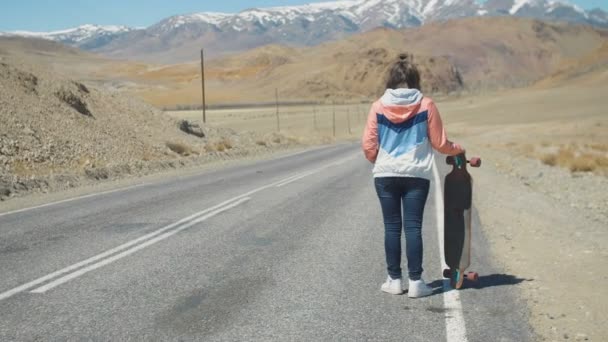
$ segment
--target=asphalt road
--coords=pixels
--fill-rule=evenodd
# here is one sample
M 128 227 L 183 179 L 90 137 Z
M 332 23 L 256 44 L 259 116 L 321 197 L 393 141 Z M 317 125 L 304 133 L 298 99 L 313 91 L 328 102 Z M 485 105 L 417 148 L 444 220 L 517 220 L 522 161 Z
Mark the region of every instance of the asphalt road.
M 217 170 L 12 213 L 0 213 L 0 341 L 59 341 L 72 340 L 121 341 L 125 340 L 206 341 L 532 341 L 526 310 L 515 285 L 523 280 L 507 275 L 497 266 L 480 230 L 474 232 L 472 268 L 480 273 L 480 281 L 459 291 L 451 290 L 441 276 L 440 225 L 441 200 L 433 187 L 424 213 L 425 277 L 436 290 L 434 296 L 418 299 L 384 294 L 378 289 L 385 278 L 383 230 L 379 204 L 373 188 L 370 165 L 364 158 L 357 145 L 343 144 L 271 160 Z M 481 227 L 476 216 L 475 227 Z

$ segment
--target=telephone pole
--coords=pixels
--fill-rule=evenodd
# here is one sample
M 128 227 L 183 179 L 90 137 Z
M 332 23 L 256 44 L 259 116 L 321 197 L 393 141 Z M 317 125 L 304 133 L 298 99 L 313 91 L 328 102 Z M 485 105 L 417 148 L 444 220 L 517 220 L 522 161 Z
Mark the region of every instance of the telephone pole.
M 202 89 L 202 105 L 203 119 L 203 123 L 206 123 L 206 104 L 205 87 L 205 83 L 204 62 L 204 49 L 201 49 L 201 69 Z
M 332 117 L 333 125 L 333 137 L 336 137 L 336 110 L 335 105 L 336 107 L 335 101 L 334 99 L 333 104 L 333 113 Z
M 277 131 L 280 132 L 280 125 L 279 108 L 279 101 L 278 92 L 278 88 L 275 88 L 276 109 L 277 127 Z

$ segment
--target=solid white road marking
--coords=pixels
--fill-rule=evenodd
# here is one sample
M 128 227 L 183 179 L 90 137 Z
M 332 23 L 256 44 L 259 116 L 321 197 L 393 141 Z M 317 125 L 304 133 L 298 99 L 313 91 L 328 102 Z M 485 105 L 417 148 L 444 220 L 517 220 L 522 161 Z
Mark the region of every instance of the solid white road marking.
M 220 208 L 232 202 L 237 198 L 231 199 L 182 219 L 174 223 L 135 239 L 85 260 L 64 268 L 32 281 L 2 293 L 0 293 L 0 300 L 2 300 L 40 284 L 50 280 L 56 277 L 75 270 L 89 264 L 105 258 L 111 255 L 128 248 L 141 242 L 147 240 L 165 232 L 200 216 Z M 243 196 L 240 196 L 239 199 Z
M 252 198 L 246 197 L 235 202 L 220 208 L 179 227 L 147 241 L 132 248 L 96 263 L 78 270 L 31 291 L 31 293 L 43 293 L 51 289 L 101 267 L 128 256 L 140 250 L 157 243 L 190 227 L 201 222 L 250 200 Z
M 301 179 L 318 172 L 322 169 L 318 169 L 312 171 L 297 175 L 281 183 L 276 185 L 276 187 L 282 187 L 286 185 Z
M 59 204 L 70 202 L 78 200 L 112 193 L 128 190 L 146 185 L 146 183 L 130 186 L 117 189 L 100 192 L 71 198 L 54 202 L 48 203 L 42 205 L 31 207 L 21 209 L 7 212 L 3 213 L 0 213 L 0 217 L 8 215 L 27 211 L 46 207 L 53 206 Z
M 24 291 L 63 275 L 79 269 L 80 268 L 108 257 L 114 254 L 129 248 L 144 241 L 155 237 L 190 221 L 195 220 L 202 215 L 215 211 L 236 201 L 237 202 L 265 189 L 276 186 L 289 181 L 301 175 L 297 174 L 267 185 L 259 187 L 241 195 L 232 198 L 212 207 L 199 212 L 182 219 L 174 223 L 147 234 L 139 238 L 132 240 L 121 245 L 82 261 L 49 274 L 4 292 L 0 293 L 0 301 Z M 145 185 L 144 183 L 139 185 L 110 191 L 106 192 L 88 195 L 59 202 L 50 203 L 42 206 L 24 209 L 12 212 L 1 214 L 5 215 L 18 212 L 75 200 L 128 189 Z M 313 171 L 316 172 L 328 167 L 341 164 L 356 157 L 353 155 Z M 36 292 L 45 287 L 41 287 L 34 290 Z
M 278 183 L 275 183 L 277 187 L 282 186 L 282 184 L 289 182 L 294 179 L 298 177 L 301 174 L 297 174 L 283 180 Z
M 446 338 L 447 342 L 467 342 L 466 329 L 459 292 L 451 288 L 449 280 L 444 279 L 443 284 L 443 297 L 444 301 L 446 326 Z M 434 158 L 433 167 L 435 198 L 435 203 L 437 222 L 437 230 L 439 243 L 441 266 L 441 270 L 447 268 L 444 258 L 444 221 L 443 210 L 444 206 L 443 197 L 443 193 L 441 189 L 442 184 L 436 162 L 436 158 Z
M 337 166 L 343 164 L 348 161 L 354 159 L 358 154 L 357 154 L 341 159 L 337 161 L 316 169 L 310 170 L 296 175 L 282 181 L 277 184 L 276 183 L 276 187 L 282 187 L 286 185 L 316 173 L 322 171 L 322 170 L 333 166 Z

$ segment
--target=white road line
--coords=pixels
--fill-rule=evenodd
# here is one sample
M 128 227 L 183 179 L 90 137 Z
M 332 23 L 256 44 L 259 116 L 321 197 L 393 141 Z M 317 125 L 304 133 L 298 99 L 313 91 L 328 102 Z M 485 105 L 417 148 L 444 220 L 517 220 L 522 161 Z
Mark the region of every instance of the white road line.
M 0 213 L 0 217 L 8 215 L 27 211 L 46 207 L 53 206 L 59 204 L 70 202 L 78 200 L 112 193 L 128 190 L 146 185 L 146 183 L 130 186 L 117 189 L 100 192 L 71 198 L 54 202 L 48 203 L 42 205 L 20 209 L 3 213 Z
M 52 279 L 80 268 L 89 264 L 105 258 L 111 255 L 128 248 L 141 242 L 163 233 L 180 225 L 207 213 L 218 209 L 236 200 L 238 198 L 233 198 L 217 205 L 182 219 L 174 223 L 159 229 L 155 231 L 99 254 L 85 260 L 59 270 L 37 279 L 7 291 L 0 294 L 0 300 L 2 300 Z
M 446 329 L 446 338 L 447 342 L 467 342 L 466 329 L 459 292 L 452 289 L 448 280 L 444 278 L 443 285 L 443 295 L 445 311 Z M 441 189 L 442 184 L 435 159 L 433 163 L 434 186 L 435 192 L 435 203 L 437 222 L 437 230 L 439 243 L 441 266 L 442 270 L 447 268 L 444 258 L 444 221 L 443 210 L 444 206 L 443 197 L 443 193 Z
M 212 217 L 237 206 L 250 200 L 252 198 L 246 197 L 235 202 L 211 212 L 177 228 L 147 241 L 132 248 L 96 263 L 83 268 L 42 286 L 31 291 L 31 293 L 42 293 L 83 275 L 94 270 L 107 265 L 145 248 L 157 243 L 190 227 L 206 220 Z
M 274 186 L 281 186 L 281 184 L 291 181 L 291 180 L 296 178 L 301 174 L 297 174 L 280 181 L 277 185 L 277 183 L 275 183 L 276 185 Z
M 273 183 L 265 185 L 238 196 L 234 197 L 214 206 L 201 211 L 180 220 L 174 223 L 147 234 L 139 238 L 132 240 L 121 245 L 77 263 L 69 266 L 4 292 L 0 293 L 0 301 L 17 294 L 70 272 L 74 271 L 87 265 L 105 258 L 159 235 L 189 221 L 211 212 L 219 209 L 234 202 L 247 198 L 256 193 L 289 181 L 303 174 L 296 174 Z M 24 209 L 12 212 L 1 214 L 5 215 L 18 212 L 75 200 L 83 198 L 95 196 L 108 193 L 121 191 L 145 185 L 141 184 L 135 186 L 88 195 L 58 202 L 50 203 L 42 206 Z M 356 156 L 350 156 L 316 170 L 315 172 L 327 167 L 341 164 L 355 157 Z
M 295 176 L 290 178 L 290 179 L 285 181 L 281 183 L 276 185 L 276 187 L 282 187 L 286 185 L 301 179 L 318 172 L 322 169 L 316 169 L 318 170 L 314 170 L 301 174 Z
M 348 161 L 354 159 L 358 154 L 344 158 L 332 163 L 326 165 L 322 167 L 298 174 L 282 181 L 275 185 L 277 187 L 282 187 L 286 185 L 316 173 L 322 171 L 322 170 L 333 166 L 337 166 L 343 164 Z

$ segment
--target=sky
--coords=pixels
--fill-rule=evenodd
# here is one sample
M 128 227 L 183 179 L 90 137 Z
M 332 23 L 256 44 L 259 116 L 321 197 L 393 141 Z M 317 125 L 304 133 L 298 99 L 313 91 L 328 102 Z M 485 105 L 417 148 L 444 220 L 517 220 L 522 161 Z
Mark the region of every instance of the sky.
M 85 24 L 110 25 L 123 25 L 133 27 L 147 27 L 165 18 L 173 15 L 207 11 L 235 13 L 248 8 L 296 5 L 320 1 L 308 0 L 174 0 L 28 0 L 0 0 L 0 31 L 13 31 L 17 30 L 36 31 L 49 31 L 70 28 Z M 599 7 L 608 12 L 608 0 L 569 0 L 585 9 L 589 9 Z

